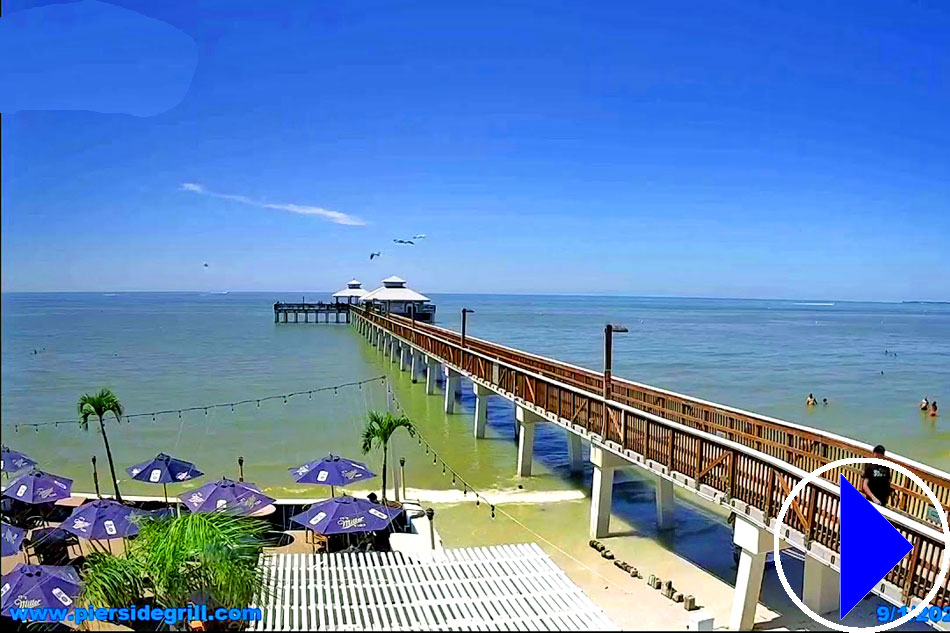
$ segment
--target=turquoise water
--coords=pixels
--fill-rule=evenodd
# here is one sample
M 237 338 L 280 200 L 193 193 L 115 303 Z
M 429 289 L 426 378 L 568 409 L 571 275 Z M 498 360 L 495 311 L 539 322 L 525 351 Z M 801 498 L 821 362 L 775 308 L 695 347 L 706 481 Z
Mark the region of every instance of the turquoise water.
M 601 364 L 603 323 L 608 320 L 627 325 L 631 331 L 615 338 L 615 371 L 617 375 L 859 438 L 944 469 L 950 468 L 950 421 L 920 416 L 916 405 L 924 395 L 950 404 L 950 305 L 836 303 L 830 306 L 774 301 L 539 296 L 437 295 L 439 323 L 457 329 L 459 308 L 470 307 L 469 334 L 594 368 Z M 101 476 L 106 474 L 99 436 L 67 424 L 13 433 L 13 424 L 73 419 L 77 396 L 105 385 L 114 389 L 131 413 L 253 398 L 391 374 L 391 369 L 352 329 L 342 325 L 274 325 L 271 306 L 274 300 L 299 300 L 300 294 L 121 293 L 117 294 L 4 294 L 2 300 L 2 418 L 4 442 L 28 452 L 55 471 L 76 478 L 79 489 L 91 487 L 89 456 L 99 454 Z M 385 389 L 381 383 L 327 393 L 237 407 L 145 418 L 109 428 L 120 468 L 164 450 L 195 460 L 209 475 L 236 474 L 236 456 L 245 456 L 249 478 L 279 494 L 302 495 L 308 491 L 289 480 L 285 469 L 331 451 L 357 456 L 360 420 L 368 409 L 386 407 Z M 499 465 L 510 460 L 510 445 L 473 448 L 466 440 L 453 443 L 438 398 L 427 398 L 399 372 L 393 373 L 398 397 L 429 425 L 424 431 L 445 443 L 446 456 L 473 466 L 470 474 L 480 486 L 505 486 L 511 474 Z M 538 435 L 538 459 L 557 473 L 565 449 L 560 434 Z M 490 416 L 500 436 L 512 435 L 508 404 L 493 398 Z M 416 487 L 442 488 L 445 481 L 416 462 L 408 466 Z M 803 401 L 809 391 L 831 403 L 808 410 Z M 132 492 L 150 491 L 133 482 Z M 461 410 L 471 406 L 468 392 Z

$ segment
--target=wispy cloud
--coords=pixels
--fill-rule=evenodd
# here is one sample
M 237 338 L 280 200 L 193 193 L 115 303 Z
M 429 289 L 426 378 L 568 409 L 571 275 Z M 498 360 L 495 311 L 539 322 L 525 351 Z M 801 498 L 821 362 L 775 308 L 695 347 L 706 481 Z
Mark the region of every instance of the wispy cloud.
M 209 190 L 201 184 L 193 183 L 182 183 L 180 189 L 186 191 L 221 199 L 229 200 L 256 207 L 268 209 L 281 210 L 299 214 L 319 216 L 337 224 L 359 226 L 368 224 L 362 219 L 351 215 L 314 206 L 289 203 L 270 203 L 259 201 L 243 195 L 222 193 Z

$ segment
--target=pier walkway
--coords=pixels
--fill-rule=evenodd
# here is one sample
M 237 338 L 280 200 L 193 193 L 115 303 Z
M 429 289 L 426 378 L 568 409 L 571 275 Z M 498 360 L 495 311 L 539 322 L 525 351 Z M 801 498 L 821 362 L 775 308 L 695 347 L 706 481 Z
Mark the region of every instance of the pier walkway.
M 445 411 L 454 411 L 456 389 L 461 377 L 471 380 L 476 398 L 474 436 L 484 437 L 488 396 L 498 395 L 514 402 L 519 426 L 517 474 L 530 477 L 535 424 L 546 421 L 565 428 L 572 467 L 580 467 L 581 441 L 590 442 L 590 460 L 594 465 L 590 534 L 594 539 L 608 534 L 613 477 L 616 469 L 634 467 L 656 476 L 657 519 L 660 529 L 673 527 L 674 484 L 735 513 L 734 541 L 741 550 L 730 629 L 751 629 L 767 555 L 771 551 L 778 512 L 795 484 L 820 466 L 841 459 L 871 456 L 871 446 L 841 436 L 610 376 L 467 336 L 439 327 L 350 305 L 352 323 L 364 337 L 434 395 L 439 389 L 437 379 L 443 376 Z M 792 503 L 780 533 L 783 543 L 806 553 L 802 600 L 819 615 L 838 609 L 839 529 L 839 472 L 858 485 L 862 469 L 858 466 L 832 470 L 805 488 Z M 936 511 L 921 489 L 903 474 L 892 471 L 893 496 L 883 514 L 915 546 L 874 591 L 895 604 L 915 605 L 929 593 L 935 582 L 947 546 Z M 908 468 L 928 484 L 945 511 L 950 511 L 950 474 L 890 453 L 887 458 Z M 932 605 L 950 605 L 950 579 L 944 578 Z

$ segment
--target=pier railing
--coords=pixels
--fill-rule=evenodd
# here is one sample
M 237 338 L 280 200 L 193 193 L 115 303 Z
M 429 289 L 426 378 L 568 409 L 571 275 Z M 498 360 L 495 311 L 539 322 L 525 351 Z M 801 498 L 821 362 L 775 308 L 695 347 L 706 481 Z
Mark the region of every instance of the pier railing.
M 621 379 L 612 379 L 609 401 L 603 398 L 603 374 L 467 336 L 463 350 L 458 332 L 354 307 L 353 314 L 407 341 L 445 363 L 541 409 L 644 458 L 721 495 L 748 504 L 769 525 L 793 487 L 810 471 L 837 459 L 870 456 L 870 446 L 854 440 Z M 895 471 L 891 479 L 896 495 L 890 521 L 915 546 L 912 554 L 891 571 L 886 580 L 901 590 L 903 600 L 925 597 L 936 579 L 945 546 L 939 526 L 933 523 L 929 501 L 913 483 Z M 825 474 L 826 481 L 809 484 L 792 504 L 784 526 L 798 534 L 806 547 L 816 543 L 835 553 L 840 551 L 837 484 L 839 471 L 857 486 L 862 469 L 846 468 Z M 950 474 L 889 454 L 928 483 L 946 511 L 950 508 Z M 946 579 L 934 604 L 950 604 L 950 578 Z

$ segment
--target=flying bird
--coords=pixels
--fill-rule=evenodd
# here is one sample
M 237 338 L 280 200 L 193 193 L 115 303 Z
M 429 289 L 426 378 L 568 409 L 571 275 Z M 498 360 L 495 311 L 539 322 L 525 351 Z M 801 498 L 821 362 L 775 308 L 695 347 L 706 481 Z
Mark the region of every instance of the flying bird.
M 372 252 L 370 255 L 370 260 L 372 260 L 376 257 L 379 257 L 381 254 L 381 252 L 377 252 Z
M 204 264 L 203 262 L 203 267 L 206 268 L 210 267 L 209 266 L 209 265 L 206 261 Z
M 394 239 L 393 241 L 398 244 L 403 244 L 414 245 L 414 242 L 411 240 Z
M 426 234 L 416 234 L 418 235 L 414 235 L 412 239 L 424 239 L 426 238 Z

